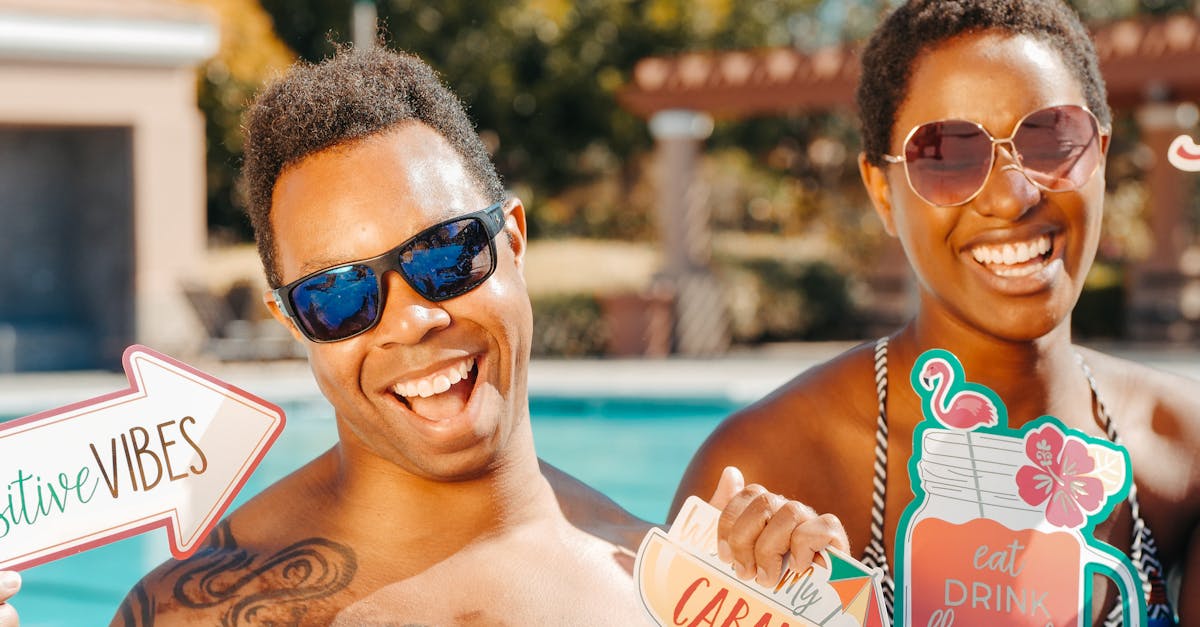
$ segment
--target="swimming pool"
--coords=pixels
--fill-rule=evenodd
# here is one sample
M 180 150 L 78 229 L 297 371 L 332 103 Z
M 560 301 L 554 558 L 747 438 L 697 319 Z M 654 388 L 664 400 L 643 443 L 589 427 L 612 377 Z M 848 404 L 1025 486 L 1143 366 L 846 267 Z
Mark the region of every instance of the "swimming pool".
M 531 399 L 531 416 L 539 456 L 600 490 L 638 516 L 651 521 L 662 521 L 683 471 L 693 452 L 721 419 L 742 405 L 723 398 L 624 398 L 568 396 L 544 396 Z M 16 602 L 24 627 L 68 627 L 107 624 L 127 590 L 144 574 L 170 556 L 165 531 L 157 530 L 23 571 L 24 586 Z M 284 404 L 289 423 L 234 503 L 234 507 L 331 446 L 336 437 L 330 410 L 323 400 Z

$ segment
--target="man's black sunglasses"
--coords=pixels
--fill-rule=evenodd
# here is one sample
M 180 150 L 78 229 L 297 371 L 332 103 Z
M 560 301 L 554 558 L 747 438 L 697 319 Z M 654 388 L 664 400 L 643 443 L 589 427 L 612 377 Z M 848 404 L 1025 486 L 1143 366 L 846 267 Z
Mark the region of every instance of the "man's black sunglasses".
M 383 298 L 382 278 L 387 271 L 395 271 L 420 295 L 432 302 L 444 301 L 469 292 L 490 277 L 496 266 L 495 236 L 502 230 L 504 222 L 503 202 L 499 202 L 483 210 L 448 220 L 427 228 L 398 246 L 378 256 L 333 267 L 315 272 L 272 291 L 275 301 L 308 339 L 315 342 L 332 342 L 347 339 L 370 330 L 381 319 Z

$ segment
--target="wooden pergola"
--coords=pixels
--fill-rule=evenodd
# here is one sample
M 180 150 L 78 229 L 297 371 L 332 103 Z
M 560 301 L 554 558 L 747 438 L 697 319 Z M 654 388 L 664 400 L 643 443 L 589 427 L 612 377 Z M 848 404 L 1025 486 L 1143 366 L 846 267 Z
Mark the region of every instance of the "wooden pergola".
M 805 53 L 789 48 L 692 52 L 673 57 L 649 57 L 636 63 L 630 84 L 620 94 L 621 105 L 646 119 L 661 111 L 675 109 L 701 110 L 720 117 L 743 117 L 792 111 L 852 107 L 860 72 L 857 45 Z M 1138 106 L 1150 98 L 1170 97 L 1175 100 L 1200 101 L 1200 18 L 1183 14 L 1156 21 L 1128 20 L 1096 26 L 1093 36 L 1112 107 Z
M 636 63 L 631 82 L 618 94 L 621 105 L 647 120 L 657 143 L 665 180 L 660 199 L 661 221 L 691 224 L 686 232 L 699 233 L 699 240 L 666 242 L 667 275 L 690 276 L 703 275 L 707 264 L 702 223 L 707 223 L 707 212 L 689 199 L 694 165 L 715 118 L 731 119 L 817 110 L 853 110 L 855 89 L 860 75 L 857 44 L 805 53 L 791 48 L 691 52 L 671 57 L 650 57 Z M 1160 158 L 1150 167 L 1146 180 L 1150 193 L 1148 223 L 1155 239 L 1152 255 L 1131 269 L 1128 282 L 1130 333 L 1137 339 L 1187 339 L 1200 336 L 1200 277 L 1184 267 L 1183 258 L 1194 237 L 1185 212 L 1190 175 L 1173 169 L 1164 158 L 1171 139 L 1195 129 L 1200 98 L 1200 18 L 1182 14 L 1154 20 L 1138 19 L 1094 25 L 1092 32 L 1112 107 L 1136 113 L 1141 140 Z M 686 347 L 688 328 L 677 328 L 677 342 Z M 896 265 L 894 250 L 880 266 Z M 694 314 L 679 311 L 680 319 Z

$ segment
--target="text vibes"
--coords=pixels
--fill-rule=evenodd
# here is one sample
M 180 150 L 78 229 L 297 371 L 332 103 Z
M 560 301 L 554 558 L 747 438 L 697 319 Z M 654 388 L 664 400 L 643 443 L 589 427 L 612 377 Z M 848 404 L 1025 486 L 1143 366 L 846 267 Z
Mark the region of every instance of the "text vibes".
M 5 485 L 4 499 L 0 504 L 0 538 L 5 538 L 19 526 L 33 527 L 39 523 L 61 517 L 71 511 L 92 502 L 102 480 L 113 500 L 121 497 L 123 487 L 127 486 L 134 492 L 147 492 L 166 482 L 173 482 L 204 473 L 208 469 L 207 457 L 194 436 L 197 421 L 189 415 L 182 418 L 159 423 L 150 429 L 134 426 L 99 443 L 88 443 L 79 465 L 71 465 L 72 470 L 60 472 L 41 472 L 18 468 Z

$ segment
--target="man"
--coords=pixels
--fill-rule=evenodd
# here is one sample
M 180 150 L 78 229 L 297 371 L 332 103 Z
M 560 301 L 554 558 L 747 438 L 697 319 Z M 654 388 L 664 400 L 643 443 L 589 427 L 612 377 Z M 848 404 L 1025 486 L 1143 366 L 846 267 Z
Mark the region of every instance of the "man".
M 299 65 L 260 95 L 247 115 L 245 176 L 256 239 L 270 287 L 264 299 L 272 314 L 304 344 L 318 385 L 333 406 L 339 437 L 333 448 L 256 496 L 221 522 L 204 548 L 187 561 L 167 561 L 134 586 L 112 621 L 116 625 L 365 625 L 636 625 L 648 623 L 631 578 L 634 551 L 649 527 L 603 496 L 536 458 L 530 425 L 526 384 L 532 317 L 522 271 L 526 240 L 525 212 L 520 200 L 506 197 L 496 172 L 460 103 L 425 64 L 412 56 L 376 49 L 344 52 L 317 66 Z M 779 578 L 781 556 L 791 548 L 805 554 L 792 565 L 807 563 L 816 547 L 845 544 L 839 523 L 755 486 L 743 489 L 739 473 L 729 471 L 712 502 L 723 508 L 721 553 L 744 577 Z
M 304 344 L 318 385 L 333 406 L 339 437 L 333 448 L 258 495 L 221 522 L 204 548 L 187 561 L 164 563 L 134 587 L 112 621 L 119 625 L 272 625 L 389 624 L 637 625 L 646 622 L 629 575 L 637 544 L 648 527 L 605 497 L 536 459 L 530 425 L 526 385 L 532 318 L 522 271 L 527 232 L 523 205 L 505 194 L 486 152 L 456 97 L 415 57 L 378 50 L 344 52 L 318 66 L 298 66 L 262 94 L 248 113 L 245 170 L 251 220 L 271 291 L 265 298 L 270 311 Z

